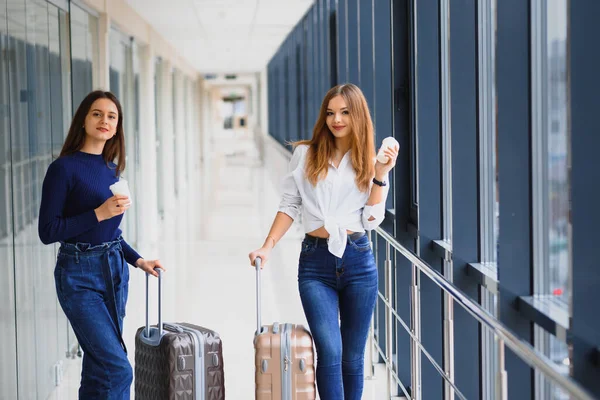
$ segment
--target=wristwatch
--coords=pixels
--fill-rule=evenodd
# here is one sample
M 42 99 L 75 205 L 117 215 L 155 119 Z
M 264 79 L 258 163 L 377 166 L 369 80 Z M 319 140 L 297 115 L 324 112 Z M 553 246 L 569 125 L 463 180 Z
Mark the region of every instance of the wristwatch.
M 379 186 L 383 187 L 387 185 L 387 183 L 385 182 L 380 181 L 375 178 L 373 178 L 373 183 Z

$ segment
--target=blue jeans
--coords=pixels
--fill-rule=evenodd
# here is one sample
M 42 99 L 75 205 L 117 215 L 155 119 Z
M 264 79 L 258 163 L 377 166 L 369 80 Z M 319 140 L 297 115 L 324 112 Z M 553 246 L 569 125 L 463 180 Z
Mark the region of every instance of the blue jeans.
M 376 300 L 378 280 L 377 269 L 367 236 L 357 234 L 349 235 L 343 258 L 337 258 L 328 251 L 326 239 L 317 239 L 308 235 L 303 242 L 299 262 L 299 290 L 305 314 L 315 343 L 317 354 L 317 369 L 316 374 L 318 391 L 321 399 L 328 400 L 360 400 L 363 392 L 364 376 L 364 351 Z
M 70 323 L 84 353 L 83 358 L 81 383 L 79 391 L 79 399 L 116 399 L 121 400 L 130 398 L 130 391 L 133 375 L 122 336 L 123 321 L 128 292 L 129 271 L 123 255 L 120 239 L 112 242 L 94 245 L 79 243 L 75 244 L 63 243 L 59 251 L 54 275 L 58 299 Z

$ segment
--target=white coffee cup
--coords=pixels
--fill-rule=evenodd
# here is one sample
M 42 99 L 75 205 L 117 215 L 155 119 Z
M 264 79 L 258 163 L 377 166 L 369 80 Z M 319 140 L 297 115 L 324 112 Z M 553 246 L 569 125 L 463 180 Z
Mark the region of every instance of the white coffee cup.
M 129 197 L 130 202 L 132 200 L 131 198 L 130 191 L 128 186 L 128 182 L 124 179 L 120 179 L 119 181 L 109 186 L 109 188 L 113 194 L 114 195 L 123 195 Z
M 391 137 L 386 137 L 382 142 L 382 144 L 377 155 L 377 159 L 380 163 L 385 164 L 388 162 L 388 158 L 385 154 L 384 151 L 388 148 L 390 148 L 396 146 L 399 148 L 399 144 L 397 140 L 395 138 Z

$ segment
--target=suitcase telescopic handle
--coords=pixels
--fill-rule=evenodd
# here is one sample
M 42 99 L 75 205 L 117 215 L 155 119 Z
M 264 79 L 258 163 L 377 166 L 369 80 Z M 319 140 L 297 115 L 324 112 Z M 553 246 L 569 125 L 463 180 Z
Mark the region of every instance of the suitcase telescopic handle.
M 163 332 L 162 315 L 162 270 L 156 266 L 155 270 L 158 274 L 158 322 L 159 338 L 162 337 Z M 149 312 L 149 278 L 150 274 L 146 273 L 146 320 L 144 336 L 147 338 L 150 337 Z
M 260 334 L 261 330 L 261 266 L 262 260 L 260 257 L 256 257 L 255 261 L 256 275 L 256 293 L 257 315 L 257 328 L 256 335 Z

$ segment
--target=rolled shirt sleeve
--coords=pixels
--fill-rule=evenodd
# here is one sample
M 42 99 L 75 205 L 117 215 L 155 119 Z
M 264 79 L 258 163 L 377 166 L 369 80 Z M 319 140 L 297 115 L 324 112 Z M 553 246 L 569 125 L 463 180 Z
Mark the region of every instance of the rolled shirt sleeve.
M 296 182 L 294 176 L 294 171 L 298 168 L 303 157 L 307 150 L 308 146 L 298 146 L 294 151 L 289 164 L 288 172 L 283 179 L 281 187 L 282 189 L 282 195 L 278 211 L 286 214 L 294 220 L 296 220 L 301 211 L 302 199 Z
M 362 215 L 362 219 L 363 225 L 365 230 L 372 230 L 379 226 L 383 221 L 385 217 L 385 212 L 386 210 L 385 205 L 387 197 L 389 191 L 389 175 L 385 177 L 385 180 L 388 184 L 383 187 L 383 197 L 382 201 L 376 204 L 372 205 L 365 205 Z M 373 185 L 371 181 L 371 189 Z

